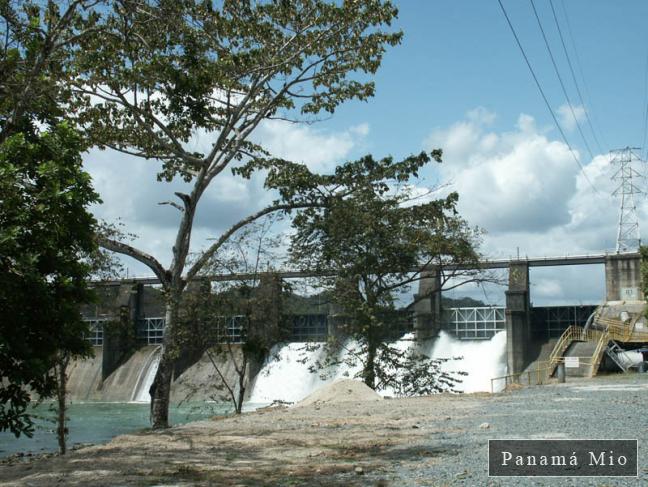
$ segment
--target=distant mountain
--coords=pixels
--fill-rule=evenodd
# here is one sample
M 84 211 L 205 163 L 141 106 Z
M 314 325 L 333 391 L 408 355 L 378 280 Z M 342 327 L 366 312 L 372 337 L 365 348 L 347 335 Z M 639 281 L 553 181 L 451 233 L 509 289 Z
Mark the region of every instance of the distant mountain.
M 442 296 L 441 304 L 443 308 L 456 308 L 479 307 L 485 307 L 489 305 L 479 300 L 474 299 L 469 297 L 451 298 Z

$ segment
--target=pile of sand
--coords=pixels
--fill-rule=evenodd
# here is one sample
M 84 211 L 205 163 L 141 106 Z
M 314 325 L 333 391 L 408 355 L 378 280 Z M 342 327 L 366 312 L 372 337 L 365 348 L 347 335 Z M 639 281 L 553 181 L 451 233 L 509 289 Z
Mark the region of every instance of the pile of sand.
M 342 379 L 326 385 L 319 388 L 294 406 L 296 407 L 313 405 L 314 404 L 331 404 L 345 402 L 355 402 L 378 401 L 383 399 L 381 396 L 365 384 L 363 382 L 349 379 Z

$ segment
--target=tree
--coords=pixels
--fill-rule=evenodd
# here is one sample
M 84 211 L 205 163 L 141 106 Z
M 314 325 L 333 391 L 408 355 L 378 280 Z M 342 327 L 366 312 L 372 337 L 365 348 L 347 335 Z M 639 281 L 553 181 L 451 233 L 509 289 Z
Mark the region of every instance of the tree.
M 98 1 L 72 0 L 62 7 L 55 2 L 14 2 L 0 0 L 0 204 L 0 308 L 4 314 L 0 326 L 0 429 L 31 435 L 34 426 L 27 410 L 32 392 L 47 398 L 56 392 L 59 406 L 59 444 L 63 454 L 65 449 L 65 369 L 70 357 L 90 354 L 90 348 L 83 338 L 85 326 L 80 317 L 79 306 L 93 296 L 86 284 L 92 257 L 97 248 L 94 236 L 95 220 L 87 211 L 89 205 L 98 201 L 98 196 L 92 189 L 89 176 L 81 168 L 81 153 L 86 147 L 80 135 L 63 121 L 70 94 L 67 84 L 71 70 L 70 66 L 80 40 L 96 31 L 99 16 L 94 9 Z
M 274 344 L 280 339 L 281 327 L 281 317 L 282 285 L 271 264 L 278 261 L 277 249 L 280 245 L 281 236 L 269 235 L 275 219 L 269 218 L 264 221 L 250 225 L 240 232 L 221 249 L 218 259 L 209 263 L 202 273 L 205 279 L 201 285 L 183 296 L 180 318 L 184 335 L 176 339 L 183 349 L 192 349 L 200 354 L 205 353 L 215 372 L 205 383 L 197 385 L 202 394 L 207 390 L 214 390 L 213 400 L 230 400 L 236 414 L 241 414 L 252 367 L 262 362 Z M 209 277 L 216 275 L 241 277 L 209 283 Z M 189 394 L 188 399 L 199 390 L 195 388 Z
M 409 393 L 434 390 L 438 387 L 453 385 L 448 376 L 440 376 L 440 363 L 413 351 L 403 351 L 388 342 L 394 339 L 392 330 L 399 320 L 408 319 L 396 309 L 396 294 L 405 287 L 422 279 L 431 271 L 441 274 L 441 287 L 450 287 L 449 281 L 463 275 L 463 282 L 477 278 L 476 271 L 461 271 L 462 267 L 478 269 L 478 255 L 475 248 L 479 232 L 470 228 L 456 211 L 458 195 L 452 192 L 446 197 L 418 203 L 406 184 L 431 158 L 427 153 L 411 157 L 408 171 L 401 173 L 397 180 L 365 185 L 349 195 L 332 198 L 327 207 L 304 211 L 294 219 L 295 234 L 290 249 L 293 260 L 303 268 L 327 270 L 321 284 L 330 291 L 333 302 L 343 311 L 345 322 L 342 332 L 357 344 L 356 349 L 347 352 L 347 360 L 362 363 L 361 378 L 371 389 L 393 387 Z M 378 165 L 389 166 L 393 164 L 389 158 L 379 162 L 367 155 L 356 164 L 368 168 Z M 441 151 L 434 151 L 431 157 L 441 162 Z
M 115 239 L 101 238 L 101 246 L 129 256 L 147 265 L 160 280 L 166 298 L 166 333 L 161 360 L 152 391 L 153 428 L 167 428 L 169 399 L 173 362 L 178 353 L 174 329 L 178 324 L 179 305 L 185 288 L 238 230 L 266 215 L 324 204 L 320 184 L 334 181 L 314 178 L 305 166 L 275 159 L 250 137 L 263 120 L 313 121 L 320 112 L 333 113 L 338 105 L 350 99 L 366 100 L 374 94 L 374 84 L 362 78 L 377 71 L 386 47 L 400 42 L 401 32 L 385 32 L 398 11 L 386 0 L 327 2 L 316 0 L 251 2 L 228 0 L 221 2 L 123 0 L 107 13 L 99 33 L 83 38 L 76 65 L 77 78 L 71 85 L 76 96 L 77 122 L 98 146 L 161 162 L 160 180 L 184 179 L 192 185 L 189 193 L 176 193 L 177 201 L 166 202 L 180 212 L 171 265 L 165 267 L 153 256 Z M 188 267 L 195 212 L 209 185 L 228 168 L 246 179 L 259 170 L 266 171 L 265 188 L 278 191 L 279 199 L 244 218 L 223 233 Z M 197 131 L 212 140 L 210 149 L 197 153 L 188 142 Z
M 89 175 L 82 170 L 80 153 L 82 146 L 80 137 L 65 124 L 60 124 L 46 133 L 17 133 L 7 138 L 0 146 L 0 283 L 0 305 L 3 315 L 0 327 L 0 429 L 30 435 L 34 429 L 27 408 L 32 392 L 44 398 L 53 395 L 57 383 L 54 368 L 63 357 L 88 355 L 91 349 L 83 337 L 86 326 L 81 319 L 79 305 L 93 298 L 86 281 L 91 267 L 84 259 L 95 250 L 94 219 L 87 209 L 90 204 L 98 201 L 98 196 L 92 189 Z

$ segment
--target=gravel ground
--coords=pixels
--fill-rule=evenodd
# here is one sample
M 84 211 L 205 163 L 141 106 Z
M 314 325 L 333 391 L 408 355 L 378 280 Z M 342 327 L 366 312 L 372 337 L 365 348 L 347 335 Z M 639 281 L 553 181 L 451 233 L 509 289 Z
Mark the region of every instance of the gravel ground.
M 187 424 L 164 432 L 121 436 L 108 443 L 73 452 L 69 455 L 32 461 L 14 460 L 0 466 L 0 485 L 41 486 L 62 485 L 213 486 L 299 485 L 320 486 L 446 486 L 589 485 L 593 486 L 648 485 L 648 374 L 572 380 L 567 383 L 519 389 L 499 394 L 438 395 L 429 397 L 324 405 L 258 412 L 224 419 Z M 488 479 L 487 474 L 487 440 L 494 438 L 637 438 L 639 442 L 639 478 L 624 479 L 610 478 L 541 478 Z

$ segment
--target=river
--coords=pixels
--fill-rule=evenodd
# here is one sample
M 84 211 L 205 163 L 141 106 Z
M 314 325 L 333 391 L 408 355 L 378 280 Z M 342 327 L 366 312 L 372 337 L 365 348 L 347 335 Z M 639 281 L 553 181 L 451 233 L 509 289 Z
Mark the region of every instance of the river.
M 149 405 L 145 403 L 115 403 L 81 402 L 70 405 L 68 412 L 69 426 L 68 447 L 81 443 L 99 443 L 106 442 L 117 435 L 136 432 L 149 427 Z M 20 452 L 36 454 L 57 451 L 58 445 L 55 432 L 54 413 L 49 410 L 50 404 L 44 403 L 34 409 L 36 428 L 32 439 L 22 435 L 19 439 L 9 432 L 0 432 L 0 457 L 4 457 Z M 170 419 L 173 424 L 181 424 L 231 412 L 233 407 L 228 403 L 186 403 L 180 406 L 172 406 L 170 410 Z

